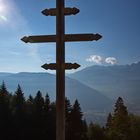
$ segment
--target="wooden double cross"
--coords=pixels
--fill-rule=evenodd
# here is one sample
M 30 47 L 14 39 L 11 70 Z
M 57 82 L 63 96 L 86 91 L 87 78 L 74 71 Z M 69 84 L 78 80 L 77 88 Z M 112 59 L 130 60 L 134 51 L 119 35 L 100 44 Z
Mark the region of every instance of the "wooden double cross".
M 42 11 L 42 15 L 43 14 L 46 16 L 56 16 L 56 35 L 44 35 L 30 36 L 26 36 L 21 39 L 23 41 L 26 43 L 33 43 L 56 42 L 56 63 L 45 64 L 41 66 L 48 71 L 48 69 L 55 70 L 56 70 L 56 140 L 65 140 L 65 70 L 68 69 L 76 69 L 81 66 L 80 65 L 76 63 L 72 64 L 73 63 L 65 63 L 65 42 L 84 41 L 91 41 L 95 40 L 95 41 L 99 40 L 102 36 L 98 34 L 65 34 L 65 16 L 72 15 L 76 15 L 80 10 L 74 7 L 75 8 L 68 8 L 70 7 L 65 8 L 65 0 L 56 0 L 56 8 L 46 9 Z

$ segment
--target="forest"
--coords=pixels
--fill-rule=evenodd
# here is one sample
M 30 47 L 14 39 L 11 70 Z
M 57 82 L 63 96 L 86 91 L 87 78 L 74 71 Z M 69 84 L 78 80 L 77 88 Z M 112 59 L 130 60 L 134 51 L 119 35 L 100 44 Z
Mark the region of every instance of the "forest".
M 35 98 L 31 95 L 26 99 L 20 85 L 18 85 L 16 90 L 14 93 L 10 93 L 7 88 L 4 82 L 0 86 L 0 140 L 32 140 L 36 139 L 41 140 L 55 140 L 56 134 L 55 136 L 56 128 L 55 121 L 56 113 L 55 106 L 55 102 L 51 102 L 48 93 L 44 98 L 40 90 L 36 92 Z M 72 104 L 68 98 L 65 99 L 65 121 L 66 129 L 65 133 L 66 137 L 66 140 L 136 140 L 140 138 L 140 116 L 130 113 L 124 103 L 123 99 L 119 96 L 114 106 L 113 112 L 109 113 L 106 122 L 106 126 L 100 126 L 99 124 L 95 124 L 93 119 L 93 122 L 87 123 L 84 118 L 84 114 L 80 106 L 78 99 Z

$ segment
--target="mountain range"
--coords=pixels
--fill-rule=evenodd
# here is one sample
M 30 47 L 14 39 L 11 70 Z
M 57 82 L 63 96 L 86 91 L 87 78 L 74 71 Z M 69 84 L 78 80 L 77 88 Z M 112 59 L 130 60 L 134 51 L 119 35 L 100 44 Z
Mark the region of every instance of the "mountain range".
M 78 99 L 81 105 L 82 111 L 84 112 L 84 116 L 90 121 L 101 122 L 105 122 L 106 116 L 113 108 L 115 101 L 120 95 L 124 100 L 129 108 L 132 112 L 140 114 L 140 107 L 139 109 L 140 103 L 140 62 L 129 65 L 125 65 L 103 66 L 95 66 L 88 67 L 80 71 L 76 72 L 72 74 L 68 74 L 66 78 L 66 95 L 70 100 L 73 103 L 75 99 Z M 28 97 L 30 94 L 34 96 L 38 90 L 41 90 L 44 96 L 47 92 L 53 101 L 55 100 L 56 84 L 55 75 L 48 73 L 36 73 L 22 72 L 20 73 L 0 73 L 0 79 L 1 83 L 4 80 L 9 91 L 13 93 L 16 89 L 17 85 L 20 84 L 23 90 L 25 97 Z
M 140 62 L 136 63 L 134 63 L 130 65 L 123 65 L 105 66 L 92 66 L 70 75 L 70 77 L 75 79 L 90 87 L 95 89 L 101 92 L 106 96 L 113 100 L 117 98 L 119 96 L 123 97 L 125 101 L 131 104 L 140 104 Z

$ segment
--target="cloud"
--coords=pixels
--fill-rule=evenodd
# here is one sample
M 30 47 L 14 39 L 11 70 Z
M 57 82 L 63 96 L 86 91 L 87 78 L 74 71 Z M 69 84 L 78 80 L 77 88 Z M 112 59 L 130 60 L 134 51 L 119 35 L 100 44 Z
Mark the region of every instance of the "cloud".
M 109 57 L 103 58 L 102 56 L 98 55 L 90 55 L 92 56 L 88 56 L 90 57 L 85 60 L 88 62 L 92 62 L 97 64 L 101 64 L 105 63 L 113 65 L 117 63 L 117 59 L 114 57 Z
M 117 63 L 117 59 L 114 57 L 107 57 L 105 60 L 106 63 L 109 64 L 113 65 Z
M 86 61 L 91 62 L 98 63 L 96 64 L 101 64 L 103 60 L 103 58 L 101 56 L 97 55 L 91 55 L 90 57 L 86 59 Z

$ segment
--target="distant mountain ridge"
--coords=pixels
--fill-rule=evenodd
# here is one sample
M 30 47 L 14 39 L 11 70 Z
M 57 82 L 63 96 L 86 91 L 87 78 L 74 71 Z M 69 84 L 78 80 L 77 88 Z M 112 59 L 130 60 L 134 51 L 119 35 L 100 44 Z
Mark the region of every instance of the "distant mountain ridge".
M 0 76 L 8 76 L 14 73 L 1 72 L 0 71 Z
M 90 87 L 95 89 L 101 92 L 105 95 L 114 100 L 119 96 L 123 97 L 125 100 L 127 102 L 132 105 L 137 107 L 138 108 L 140 104 L 140 62 L 136 63 L 134 63 L 130 65 L 122 65 L 104 66 L 94 66 L 88 67 L 82 70 L 68 76 L 79 81 L 86 85 L 90 86 Z

